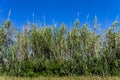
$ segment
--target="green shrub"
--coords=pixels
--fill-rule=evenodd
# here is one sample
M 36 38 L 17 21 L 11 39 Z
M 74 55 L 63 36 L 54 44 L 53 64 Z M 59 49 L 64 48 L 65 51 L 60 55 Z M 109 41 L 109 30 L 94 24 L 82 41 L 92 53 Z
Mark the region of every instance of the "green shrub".
M 33 77 L 41 75 L 48 76 L 62 76 L 77 75 L 75 76 L 84 75 L 98 75 L 102 76 L 115 75 L 120 75 L 120 29 L 116 29 L 119 25 L 117 21 L 114 22 L 110 28 L 103 33 L 102 32 L 99 34 L 97 26 L 98 26 L 97 22 L 97 18 L 95 16 L 94 25 L 94 29 L 92 29 L 90 25 L 86 23 L 83 25 L 79 25 L 78 19 L 75 23 L 74 27 L 69 30 L 66 29 L 70 26 L 66 26 L 65 24 L 61 24 L 59 29 L 57 26 L 45 26 L 40 28 L 35 25 L 29 23 L 25 26 L 23 31 L 19 30 L 14 31 L 14 26 L 10 20 L 7 20 L 0 28 L 0 73 L 15 76 L 26 76 Z

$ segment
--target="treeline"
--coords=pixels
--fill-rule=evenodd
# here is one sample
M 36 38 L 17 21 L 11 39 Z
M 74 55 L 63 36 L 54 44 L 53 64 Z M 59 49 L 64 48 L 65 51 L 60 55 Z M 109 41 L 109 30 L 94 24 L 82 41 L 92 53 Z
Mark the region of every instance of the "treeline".
M 5 21 L 2 25 L 1 23 L 0 32 L 0 72 L 1 76 L 3 74 L 15 76 L 31 76 L 29 77 L 42 75 L 47 76 L 60 76 L 77 75 L 75 76 L 84 75 L 95 75 L 106 76 L 110 75 L 112 76 L 116 75 L 120 75 L 120 31 L 118 21 L 115 21 L 106 31 L 102 31 L 98 34 L 98 28 L 97 19 L 95 19 L 94 22 L 94 27 L 92 30 L 91 26 L 87 23 L 80 25 L 78 20 L 76 20 L 73 27 L 69 30 L 66 29 L 70 26 L 66 26 L 65 24 L 60 24 L 62 25 L 58 28 L 57 26 L 49 26 L 37 27 L 36 25 L 32 24 L 28 24 L 24 26 L 24 30 L 16 30 L 15 27 L 10 20 Z

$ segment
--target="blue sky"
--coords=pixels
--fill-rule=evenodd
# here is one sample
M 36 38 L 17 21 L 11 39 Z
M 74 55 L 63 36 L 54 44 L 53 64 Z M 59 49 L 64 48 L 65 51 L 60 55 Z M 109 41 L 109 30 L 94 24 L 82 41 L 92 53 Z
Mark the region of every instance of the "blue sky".
M 27 20 L 31 21 L 32 23 L 33 19 L 33 17 L 32 15 L 34 11 L 34 22 L 38 22 L 38 21 L 43 23 L 44 21 L 47 24 L 60 23 L 64 22 L 66 24 L 73 24 L 76 18 L 79 18 L 80 23 L 84 23 L 86 20 L 87 15 L 89 14 L 88 22 L 91 22 L 92 24 L 94 16 L 96 15 L 98 18 L 99 23 L 104 24 L 109 24 L 115 20 L 118 15 L 119 17 L 120 13 L 120 0 L 0 0 L 0 19 L 7 19 L 8 13 L 11 8 L 11 12 L 10 19 L 15 22 L 16 25 L 20 25 L 19 27 L 24 24 L 25 24 Z M 78 15 L 79 12 L 79 17 Z

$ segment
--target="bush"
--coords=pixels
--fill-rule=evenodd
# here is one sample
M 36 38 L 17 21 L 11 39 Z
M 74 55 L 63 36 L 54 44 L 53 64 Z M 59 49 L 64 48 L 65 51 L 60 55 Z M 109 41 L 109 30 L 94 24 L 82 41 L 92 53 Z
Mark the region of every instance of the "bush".
M 114 75 L 120 75 L 120 34 L 120 29 L 115 30 L 117 29 L 115 28 L 119 26 L 117 21 L 115 21 L 111 27 L 104 33 L 99 34 L 97 30 L 97 21 L 95 16 L 95 22 L 94 29 L 93 29 L 88 25 L 90 24 L 79 25 L 78 19 L 75 23 L 74 27 L 70 30 L 68 31 L 65 27 L 69 27 L 64 24 L 62 24 L 59 29 L 57 26 L 52 26 L 54 27 L 47 26 L 40 28 L 37 26 L 29 23 L 25 26 L 23 31 L 19 30 L 14 31 L 13 23 L 9 20 L 6 21 L 0 28 L 0 68 L 1 74 L 5 74 L 4 73 L 8 75 L 33 77 L 41 75 L 48 76 L 60 76 L 77 75 L 75 76 L 84 75 L 99 75 L 103 76 Z

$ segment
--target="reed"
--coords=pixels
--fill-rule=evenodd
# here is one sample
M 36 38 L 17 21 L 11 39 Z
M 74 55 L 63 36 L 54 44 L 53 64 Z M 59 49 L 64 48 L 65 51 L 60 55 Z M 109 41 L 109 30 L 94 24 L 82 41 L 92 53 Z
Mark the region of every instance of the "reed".
M 36 25 L 30 24 L 30 23 L 24 26 L 23 31 L 21 30 L 16 30 L 15 32 L 15 27 L 10 20 L 7 20 L 0 28 L 0 59 L 1 57 L 0 64 L 0 73 L 3 74 L 17 76 L 37 76 L 41 75 L 50 76 L 48 75 L 56 76 L 60 76 L 77 75 L 75 76 L 84 75 L 96 75 L 105 76 L 112 75 L 112 76 L 116 75 L 120 75 L 120 32 L 119 25 L 118 21 L 116 21 L 105 32 L 100 34 L 97 32 L 98 28 L 97 18 L 95 16 L 94 24 L 94 28 L 92 29 L 90 25 L 87 23 L 80 25 L 78 20 L 75 21 L 73 28 L 71 28 L 68 32 L 67 27 L 70 27 L 63 24 L 62 23 L 59 29 L 57 26 L 52 26 L 46 25 L 42 27 L 37 27 Z

